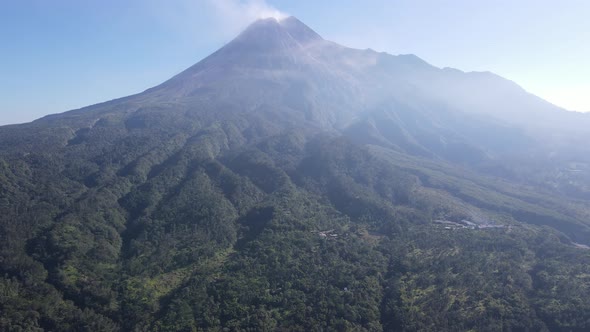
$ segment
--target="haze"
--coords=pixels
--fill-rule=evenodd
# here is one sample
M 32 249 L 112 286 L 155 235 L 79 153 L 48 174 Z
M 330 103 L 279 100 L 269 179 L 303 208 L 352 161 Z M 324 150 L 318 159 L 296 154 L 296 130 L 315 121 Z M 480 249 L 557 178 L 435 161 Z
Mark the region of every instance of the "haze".
M 15 105 L 10 114 L 25 116 L 96 102 L 100 103 L 0 129 L 0 331 L 439 331 L 590 331 L 590 119 L 590 113 L 570 112 L 526 91 L 516 83 L 526 79 L 575 94 L 583 97 L 550 72 L 570 65 L 578 76 L 586 70 L 583 61 L 573 62 L 585 45 L 579 40 L 568 53 L 538 33 L 563 30 L 558 18 L 535 27 L 530 21 L 514 24 L 509 15 L 537 14 L 538 9 L 484 8 L 461 4 L 462 9 L 397 3 L 378 12 L 359 7 L 314 7 L 219 0 L 207 2 L 176 2 L 173 7 L 151 2 L 89 7 L 82 16 L 73 2 L 50 7 L 32 4 L 38 11 L 34 19 L 22 24 L 13 10 L 12 43 L 21 47 L 6 64 L 4 99 Z M 521 79 L 501 71 L 512 66 L 527 75 Z
M 319 4 L 311 1 L 242 1 L 182 0 L 162 2 L 156 1 L 104 1 L 92 4 L 69 0 L 47 1 L 26 1 L 0 3 L 0 124 L 27 122 L 47 114 L 61 112 L 139 92 L 159 83 L 202 58 L 227 42 L 250 22 L 261 17 L 295 15 L 313 27 L 327 39 L 358 48 L 372 48 L 394 54 L 415 54 L 437 67 L 452 67 L 467 71 L 491 71 L 516 82 L 527 90 L 559 106 L 575 111 L 590 111 L 590 68 L 586 62 L 590 55 L 590 24 L 587 19 L 590 5 L 587 1 L 477 1 L 457 0 L 442 2 L 434 1 L 323 1 Z

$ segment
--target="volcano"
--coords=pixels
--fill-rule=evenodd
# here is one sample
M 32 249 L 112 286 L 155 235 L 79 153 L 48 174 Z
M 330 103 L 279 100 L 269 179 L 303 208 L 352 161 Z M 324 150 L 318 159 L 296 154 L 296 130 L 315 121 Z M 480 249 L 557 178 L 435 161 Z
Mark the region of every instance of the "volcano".
M 138 94 L 50 116 L 25 124 L 0 127 L 0 330 L 179 331 L 310 330 L 427 331 L 490 330 L 525 331 L 584 331 L 590 329 L 590 261 L 590 155 L 587 143 L 590 116 L 566 111 L 529 93 L 511 81 L 489 72 L 469 72 L 432 66 L 415 55 L 397 55 L 345 47 L 325 39 L 296 18 L 258 20 L 219 50 L 163 83 Z

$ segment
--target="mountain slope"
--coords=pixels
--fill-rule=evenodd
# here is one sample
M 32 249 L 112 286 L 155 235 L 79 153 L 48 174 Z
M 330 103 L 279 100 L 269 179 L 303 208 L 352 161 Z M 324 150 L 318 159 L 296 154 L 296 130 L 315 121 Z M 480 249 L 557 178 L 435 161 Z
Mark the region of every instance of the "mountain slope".
M 585 330 L 590 326 L 589 307 L 590 252 L 582 246 L 590 244 L 588 185 L 584 154 L 563 149 L 564 143 L 585 137 L 568 135 L 559 127 L 573 116 L 581 127 L 588 117 L 569 114 L 534 97 L 512 83 L 491 74 L 467 73 L 436 68 L 411 55 L 393 56 L 368 50 L 350 49 L 327 41 L 293 17 L 282 21 L 259 20 L 217 52 L 164 83 L 139 94 L 61 114 L 52 115 L 24 125 L 0 127 L 0 291 L 0 328 L 6 330 L 43 328 L 49 330 L 268 330 L 530 330 Z M 577 171 L 565 177 L 562 170 L 574 163 Z M 525 121 L 532 114 L 542 114 L 533 121 Z M 550 128 L 556 137 L 545 135 Z

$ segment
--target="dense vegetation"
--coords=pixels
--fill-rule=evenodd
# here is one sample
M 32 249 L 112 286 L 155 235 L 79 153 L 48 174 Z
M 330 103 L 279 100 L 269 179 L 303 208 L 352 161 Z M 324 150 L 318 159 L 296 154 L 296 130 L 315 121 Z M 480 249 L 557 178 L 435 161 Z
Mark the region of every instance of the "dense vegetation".
M 590 213 L 587 141 L 575 149 L 561 149 L 569 145 L 539 132 L 532 132 L 477 113 L 481 109 L 497 109 L 505 118 L 526 105 L 544 115 L 559 114 L 554 107 L 532 97 L 514 85 L 489 74 L 469 74 L 434 68 L 414 56 L 395 57 L 369 50 L 351 50 L 326 41 L 292 17 L 282 22 L 260 21 L 220 51 L 167 82 L 141 94 L 42 119 L 29 124 L 0 127 L 0 331 L 590 331 Z M 484 96 L 477 102 L 454 98 L 479 87 Z M 513 105 L 493 94 L 508 91 Z M 526 120 L 528 109 L 513 117 Z
M 379 330 L 494 331 L 587 330 L 590 326 L 590 250 L 574 247 L 568 238 L 554 229 L 518 223 L 519 215 L 526 222 L 553 220 L 582 229 L 581 208 L 510 183 L 491 179 L 446 164 L 387 152 L 383 148 L 358 145 L 346 137 L 290 131 L 261 137 L 246 124 L 241 130 L 215 123 L 201 128 L 188 126 L 179 131 L 179 113 L 141 115 L 145 122 L 129 129 L 129 121 L 99 121 L 91 128 L 38 134 L 40 123 L 20 132 L 22 142 L 34 130 L 39 141 L 29 146 L 6 146 L 1 160 L 1 238 L 0 329 L 10 331 L 43 329 L 91 331 L 140 330 L 168 331 L 217 330 Z M 479 216 L 511 228 L 446 230 L 432 220 L 443 218 L 452 220 L 473 219 Z M 148 128 L 147 121 L 159 122 L 158 128 Z M 548 209 L 548 202 L 563 209 Z

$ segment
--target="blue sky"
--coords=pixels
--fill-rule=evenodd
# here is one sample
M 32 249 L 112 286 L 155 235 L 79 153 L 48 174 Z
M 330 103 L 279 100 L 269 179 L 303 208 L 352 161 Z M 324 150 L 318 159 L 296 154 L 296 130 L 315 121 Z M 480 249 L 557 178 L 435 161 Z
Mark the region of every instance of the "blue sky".
M 56 113 L 140 92 L 163 81 L 200 60 L 226 43 L 250 22 L 258 17 L 282 13 L 296 16 L 327 39 L 355 48 L 369 48 L 394 54 L 412 53 L 439 67 L 453 67 L 463 70 L 491 71 L 515 81 L 529 91 L 570 110 L 590 112 L 590 1 L 582 0 L 376 0 L 354 1 L 350 0 L 298 1 L 266 0 L 113 0 L 91 1 L 67 0 L 0 0 L 0 124 L 26 122 L 47 114 Z

